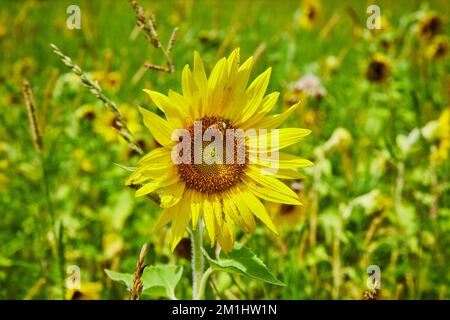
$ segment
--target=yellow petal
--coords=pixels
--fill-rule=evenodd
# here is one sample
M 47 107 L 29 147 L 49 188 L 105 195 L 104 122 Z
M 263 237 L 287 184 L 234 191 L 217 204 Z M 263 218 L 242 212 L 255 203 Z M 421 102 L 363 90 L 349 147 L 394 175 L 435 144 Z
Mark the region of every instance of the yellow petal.
M 150 193 L 155 191 L 161 187 L 160 185 L 160 181 L 156 180 L 154 180 L 148 183 L 147 183 L 136 191 L 135 196 L 138 197 L 143 196 Z
M 242 113 L 242 106 L 245 102 L 246 98 L 245 94 L 245 90 L 250 76 L 253 64 L 253 57 L 250 57 L 240 66 L 235 80 L 232 88 L 229 95 L 229 101 L 225 110 L 224 108 L 225 115 L 234 121 L 238 120 Z
M 252 117 L 258 110 L 264 97 L 265 92 L 267 88 L 270 78 L 271 72 L 271 68 L 269 68 L 256 78 L 249 87 L 246 92 L 247 97 L 248 101 L 244 108 L 242 113 L 242 117 L 239 121 L 243 123 Z
M 196 50 L 194 53 L 194 67 L 193 76 L 194 80 L 196 83 L 200 92 L 206 92 L 207 86 L 207 79 L 203 63 L 201 58 L 198 52 Z
M 175 205 L 182 199 L 185 188 L 185 183 L 183 182 L 177 182 L 165 188 L 161 193 L 160 197 L 161 201 L 160 206 L 163 208 L 167 208 L 171 207 Z
M 139 106 L 139 110 L 143 116 L 145 125 L 150 131 L 155 140 L 163 146 L 167 146 L 172 144 L 175 142 L 171 138 L 174 129 L 170 126 L 169 122 L 156 115 L 156 114 L 145 109 Z
M 217 198 L 212 204 L 215 218 L 218 229 L 218 234 L 223 229 L 224 221 L 222 214 L 222 208 L 220 203 Z
M 208 90 L 207 79 L 203 63 L 201 58 L 198 52 L 194 52 L 194 68 L 192 77 L 196 85 L 196 89 L 197 89 L 194 93 L 194 99 L 197 101 L 200 113 L 201 116 L 205 115 L 206 110 L 206 106 L 208 99 Z
M 244 129 L 255 127 L 260 128 L 267 128 L 258 124 L 264 119 L 265 114 L 269 112 L 273 107 L 276 103 L 278 99 L 280 93 L 278 92 L 273 92 L 264 97 L 264 98 L 261 104 L 261 108 L 260 111 L 247 121 L 246 122 L 241 124 L 240 127 Z
M 299 142 L 303 140 L 305 137 L 311 133 L 311 130 L 299 128 L 284 128 L 280 129 L 274 129 L 268 130 L 265 134 L 262 130 L 257 135 L 249 136 L 247 141 L 248 143 L 250 153 L 262 153 L 271 152 L 282 149 Z
M 234 80 L 234 78 L 237 73 L 239 67 L 240 55 L 240 48 L 236 48 L 236 49 L 232 51 L 227 60 L 228 73 L 229 73 L 230 78 Z
M 278 234 L 276 228 L 266 210 L 266 209 L 259 199 L 252 193 L 248 191 L 243 194 L 241 200 L 242 198 L 244 202 L 253 214 L 265 224 L 272 231 L 276 234 Z
M 217 235 L 218 241 L 220 245 L 225 252 L 229 252 L 232 250 L 234 242 L 234 227 L 231 221 L 225 221 L 224 224 L 223 228 L 221 230 Z
M 135 183 L 141 183 L 144 181 L 151 179 L 158 179 L 167 174 L 168 170 L 173 170 L 175 166 L 171 163 L 166 164 L 168 165 L 161 165 L 158 167 L 154 167 L 148 166 L 144 167 L 141 171 L 142 175 L 142 179 L 137 179 Z
M 182 88 L 183 96 L 187 98 L 192 100 L 193 95 L 195 90 L 193 80 L 192 73 L 190 69 L 189 65 L 185 65 L 182 72 Z
M 161 188 L 169 186 L 179 181 L 179 175 L 172 171 L 174 170 L 169 170 L 166 175 L 161 178 L 157 180 L 153 180 L 146 184 L 136 191 L 135 196 L 137 197 L 142 196 L 155 191 Z
M 173 251 L 179 242 L 182 238 L 187 229 L 191 215 L 189 205 L 187 201 L 182 201 L 179 206 L 173 209 L 180 208 L 174 212 L 174 216 L 172 220 L 172 239 L 171 250 Z
M 271 176 L 262 174 L 259 171 L 260 169 L 250 166 L 246 173 L 247 177 L 249 177 L 252 181 L 244 180 L 247 185 L 252 192 L 259 197 L 268 201 L 295 205 L 299 205 L 301 204 L 298 200 L 298 195 L 286 185 L 277 179 Z
M 246 182 L 247 186 L 248 186 L 250 191 L 256 196 L 267 201 L 275 203 L 279 203 L 293 205 L 302 205 L 302 203 L 297 200 L 287 196 L 285 194 L 271 190 L 268 193 L 268 190 L 258 186 L 251 182 Z
M 231 198 L 229 197 L 223 197 L 222 202 L 223 200 L 223 209 L 224 215 L 228 217 L 237 224 L 241 225 L 245 225 L 245 224 L 241 216 L 240 216 L 235 204 Z
M 234 201 L 239 211 L 239 213 L 242 218 L 245 224 L 240 226 L 248 233 L 253 232 L 256 226 L 256 224 L 254 218 L 245 202 L 242 200 L 240 195 L 236 195 L 234 198 Z
M 166 116 L 169 122 L 171 122 L 173 127 L 181 128 L 183 124 L 182 120 L 186 119 L 187 113 L 182 108 L 178 108 L 177 105 L 172 103 L 170 99 L 166 96 L 158 92 L 145 89 L 144 88 L 144 92 L 148 94 L 151 99 L 155 104 Z
M 155 224 L 155 229 L 157 230 L 161 228 L 165 225 L 169 223 L 173 219 L 174 215 L 174 207 L 170 207 L 172 208 L 167 208 L 163 210 L 160 216 L 156 225 Z
M 198 224 L 198 222 L 202 212 L 202 200 L 200 196 L 196 191 L 193 191 L 189 194 L 191 194 L 190 198 L 191 200 L 190 204 L 192 217 L 192 226 L 193 230 L 195 230 Z
M 300 102 L 292 106 L 291 106 L 291 107 L 283 113 L 263 118 L 257 125 L 258 128 L 262 128 L 271 129 L 279 127 L 286 119 L 290 117 L 293 112 L 297 109 L 301 102 Z
M 280 93 L 278 92 L 274 92 L 265 96 L 261 104 L 261 108 L 259 112 L 257 113 L 266 114 L 272 110 L 278 100 Z
M 172 90 L 169 90 L 169 94 L 168 95 L 171 102 L 180 111 L 179 117 L 186 117 L 188 121 L 188 122 L 192 122 L 193 118 L 191 101 L 182 95 Z
M 129 186 L 135 184 L 137 184 L 140 183 L 135 181 L 140 180 L 144 181 L 148 179 L 144 177 L 144 180 L 142 180 L 143 177 L 141 172 L 138 170 L 137 170 L 131 174 L 127 179 L 125 183 L 126 186 Z
M 216 228 L 215 217 L 212 203 L 209 199 L 205 198 L 203 202 L 203 217 L 205 221 L 206 228 L 210 239 L 211 245 L 213 248 L 215 241 Z
M 212 71 L 208 80 L 208 90 L 209 92 L 208 97 L 209 99 L 207 104 L 208 108 L 206 112 L 208 114 L 214 112 L 221 112 L 218 110 L 222 105 L 222 101 L 224 93 L 224 89 L 226 84 L 228 73 L 226 59 L 222 58 L 215 66 Z
M 269 168 L 280 169 L 299 168 L 313 166 L 314 164 L 310 161 L 306 159 L 293 155 L 282 152 L 279 152 L 277 160 L 276 158 L 272 159 L 267 157 L 262 157 L 255 154 L 249 154 L 249 158 L 250 162 Z
M 155 149 L 154 149 L 141 158 L 138 162 L 138 165 L 143 165 L 149 163 L 166 163 L 169 158 L 170 160 L 171 156 L 171 149 L 169 148 L 160 147 Z
M 226 58 L 222 58 L 222 59 L 218 61 L 211 72 L 211 73 L 208 79 L 208 87 L 210 91 L 212 91 L 225 81 L 227 76 L 227 67 Z
M 305 176 L 301 174 L 294 169 L 277 169 L 276 173 L 272 175 L 272 177 L 280 179 L 304 179 L 305 177 Z

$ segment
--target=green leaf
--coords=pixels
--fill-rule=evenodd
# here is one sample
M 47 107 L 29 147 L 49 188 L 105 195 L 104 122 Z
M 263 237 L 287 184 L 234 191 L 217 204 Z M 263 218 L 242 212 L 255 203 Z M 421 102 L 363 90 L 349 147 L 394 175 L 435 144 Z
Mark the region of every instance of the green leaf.
M 148 295 L 162 297 L 166 297 L 170 299 L 176 299 L 175 292 L 175 288 L 180 280 L 183 272 L 183 267 L 179 266 L 165 266 L 153 266 L 147 267 L 144 271 L 142 275 L 143 290 L 143 294 Z
M 132 172 L 136 171 L 136 167 L 132 167 L 123 165 L 116 163 L 113 164 L 124 170 L 130 172 Z
M 109 278 L 115 281 L 121 282 L 125 284 L 128 290 L 132 290 L 131 289 L 133 285 L 133 274 L 128 273 L 124 273 L 116 272 L 106 269 L 103 271 L 105 271 Z
M 134 204 L 134 195 L 127 190 L 125 190 L 117 195 L 117 199 L 113 206 L 105 208 L 102 212 L 107 219 L 107 223 L 115 230 L 123 230 L 123 227 L 126 221 L 131 214 L 133 210 Z
M 203 249 L 203 253 L 213 269 L 223 271 L 230 273 L 236 273 L 241 274 L 247 277 L 263 281 L 275 285 L 284 286 L 286 285 L 279 280 L 269 271 L 267 267 L 249 248 L 237 243 L 236 243 L 232 251 L 226 255 L 222 252 L 218 260 L 212 259 Z
M 166 297 L 170 299 L 176 299 L 175 292 L 175 288 L 180 280 L 183 272 L 183 267 L 179 266 L 151 266 L 146 268 L 145 268 L 141 277 L 143 288 L 142 295 L 157 297 Z M 105 269 L 106 274 L 114 281 L 123 282 L 129 291 L 133 286 L 134 275 L 129 273 L 120 273 Z

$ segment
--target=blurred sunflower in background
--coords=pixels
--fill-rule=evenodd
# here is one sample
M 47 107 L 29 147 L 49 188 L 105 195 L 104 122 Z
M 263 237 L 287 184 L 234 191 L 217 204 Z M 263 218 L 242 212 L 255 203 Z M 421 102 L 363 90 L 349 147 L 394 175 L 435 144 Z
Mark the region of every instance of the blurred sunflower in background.
M 97 282 L 93 282 L 85 283 L 81 282 L 81 284 L 79 288 L 74 288 L 70 286 L 69 285 L 68 289 L 65 294 L 65 300 L 99 300 L 101 299 L 100 294 L 103 288 L 101 283 Z
M 0 38 L 4 37 L 7 33 L 7 30 L 5 26 L 1 24 L 0 25 Z
M 366 70 L 366 77 L 370 82 L 377 83 L 382 83 L 387 81 L 389 77 L 390 73 L 391 66 L 389 61 L 387 57 L 379 53 L 375 53 L 371 58 L 367 65 Z
M 142 196 L 158 190 L 161 200 L 162 214 L 157 224 L 158 228 L 172 221 L 172 251 L 182 239 L 191 219 L 193 229 L 197 228 L 199 221 L 204 220 L 212 246 L 217 240 L 225 252 L 231 251 L 234 241 L 235 225 L 239 225 L 247 232 L 252 232 L 255 227 L 254 215 L 265 223 L 271 231 L 277 233 L 275 226 L 260 199 L 291 205 L 300 205 L 297 193 L 277 179 L 297 179 L 302 176 L 295 169 L 313 165 L 310 161 L 281 151 L 277 159 L 261 159 L 261 155 L 274 152 L 303 140 L 311 131 L 299 128 L 290 128 L 278 129 L 278 143 L 272 142 L 270 131 L 254 136 L 247 136 L 242 140 L 230 138 L 228 129 L 275 129 L 298 108 L 299 103 L 292 106 L 285 112 L 275 115 L 268 114 L 275 105 L 279 95 L 278 91 L 265 95 L 271 72 L 271 67 L 262 73 L 247 87 L 253 63 L 253 56 L 240 65 L 239 49 L 235 49 L 229 56 L 218 61 L 208 79 L 200 55 L 195 52 L 193 72 L 187 64 L 182 71 L 182 94 L 169 90 L 168 96 L 153 91 L 145 90 L 155 104 L 166 115 L 164 119 L 145 109 L 140 108 L 145 123 L 155 139 L 163 146 L 145 155 L 138 163 L 137 169 L 128 179 L 127 184 L 142 186 L 136 191 L 136 196 Z M 203 137 L 204 132 L 215 133 L 215 138 L 220 137 L 219 143 L 224 144 L 227 139 L 231 141 L 233 151 L 226 147 L 218 162 L 214 160 L 217 151 L 209 145 L 202 144 L 200 155 L 204 160 L 199 163 L 195 160 L 198 154 L 194 145 L 194 125 L 195 121 L 201 121 L 200 129 Z M 182 128 L 189 132 L 191 144 L 190 150 L 175 150 L 181 154 L 185 152 L 191 162 L 176 164 L 172 160 L 172 152 L 179 142 L 173 140 L 173 133 Z M 236 162 L 236 151 L 243 143 L 245 144 L 245 163 Z M 269 143 L 263 147 L 255 148 L 256 137 Z M 275 174 L 269 175 L 264 170 L 278 168 Z
M 439 141 L 438 145 L 432 152 L 430 156 L 432 160 L 440 163 L 444 163 L 449 160 L 450 140 L 450 106 L 443 110 L 437 121 L 438 121 L 438 125 L 439 131 L 438 135 Z
M 98 113 L 99 113 L 96 107 L 96 106 L 89 104 L 84 104 L 76 110 L 75 114 L 77 119 L 81 121 L 87 120 L 88 121 L 93 121 L 98 117 Z
M 270 211 L 274 217 L 274 220 L 277 226 L 282 226 L 292 230 L 298 226 L 302 220 L 302 215 L 306 214 L 304 209 L 308 207 L 307 196 L 304 183 L 300 180 L 295 180 L 290 184 L 290 188 L 296 192 L 302 200 L 302 206 L 275 203 L 268 206 L 269 213 Z
M 0 191 L 2 191 L 6 190 L 7 185 L 10 179 L 6 173 L 6 172 L 9 167 L 11 162 L 9 158 L 10 158 L 10 150 L 11 148 L 6 142 L 0 141 Z
M 301 28 L 308 30 L 312 29 L 319 21 L 322 14 L 322 6 L 320 0 L 304 0 L 301 4 L 300 13 L 299 24 Z
M 98 115 L 95 119 L 94 130 L 104 138 L 108 143 L 112 143 L 123 142 L 117 130 L 111 130 L 114 129 L 119 129 L 120 127 L 117 122 L 118 118 L 114 113 L 108 112 L 98 112 L 97 115 Z M 130 107 L 128 104 L 119 104 L 119 110 L 121 110 L 125 122 L 126 122 L 129 129 L 134 135 L 139 135 L 143 130 L 140 120 L 139 112 L 134 108 Z
M 447 37 L 442 35 L 438 35 L 440 36 L 435 37 L 431 43 L 427 48 L 425 52 L 425 55 L 427 59 L 432 60 L 436 59 L 437 60 L 443 60 L 447 55 L 449 51 L 449 42 Z
M 326 94 L 326 90 L 323 86 L 320 79 L 317 76 L 310 74 L 304 76 L 294 83 L 293 87 L 295 92 L 303 93 L 310 97 L 319 98 L 319 99 L 325 96 Z
M 94 71 L 92 74 L 92 78 L 100 83 L 102 88 L 106 90 L 111 92 L 115 92 L 119 90 L 121 86 L 122 82 L 122 76 L 120 72 L 116 71 L 107 72 L 102 70 L 98 71 Z
M 443 31 L 444 25 L 444 21 L 439 15 L 434 12 L 430 12 L 422 17 L 418 25 L 417 30 L 420 40 L 425 41 L 429 41 L 433 39 L 437 35 Z

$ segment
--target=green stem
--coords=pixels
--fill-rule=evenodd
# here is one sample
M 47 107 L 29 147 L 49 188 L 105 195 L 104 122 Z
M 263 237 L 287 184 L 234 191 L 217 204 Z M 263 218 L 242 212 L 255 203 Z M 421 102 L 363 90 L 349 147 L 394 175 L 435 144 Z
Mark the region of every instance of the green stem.
M 207 281 L 209 277 L 213 272 L 214 270 L 210 267 L 203 273 L 199 289 L 199 294 L 198 299 L 204 299 L 204 295 Z
M 192 286 L 193 292 L 193 300 L 197 300 L 201 299 L 202 294 L 201 285 L 203 274 L 203 260 L 202 249 L 203 245 L 202 241 L 203 237 L 202 231 L 203 227 L 202 221 L 199 222 L 196 229 L 192 231 L 191 235 L 192 255 L 192 269 L 193 275 L 192 273 L 193 288 Z
M 45 156 L 42 151 L 39 154 L 43 176 L 43 180 L 45 196 L 46 201 L 48 210 L 50 214 L 51 224 L 53 228 L 55 244 L 56 250 L 55 257 L 61 293 L 61 299 L 65 299 L 64 267 L 65 262 L 62 239 L 63 229 L 62 223 L 58 225 L 50 196 L 50 191 L 48 174 L 46 166 Z
M 397 166 L 398 171 L 397 178 L 395 196 L 395 203 L 397 214 L 402 201 L 402 195 L 404 184 L 405 162 L 402 159 L 398 164 L 398 168 Z

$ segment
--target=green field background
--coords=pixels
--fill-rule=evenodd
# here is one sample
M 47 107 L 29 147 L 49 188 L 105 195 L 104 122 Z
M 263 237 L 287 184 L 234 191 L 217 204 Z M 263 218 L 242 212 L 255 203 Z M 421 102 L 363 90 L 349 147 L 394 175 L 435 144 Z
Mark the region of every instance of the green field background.
M 283 125 L 312 129 L 312 135 L 290 150 L 315 162 L 316 166 L 301 171 L 305 178 L 296 183 L 304 206 L 299 208 L 267 204 L 280 233 L 278 238 L 260 224 L 252 236 L 239 231 L 237 241 L 248 245 L 286 286 L 274 286 L 239 276 L 217 273 L 213 278 L 214 286 L 208 286 L 205 297 L 212 299 L 363 299 L 366 291 L 367 267 L 375 264 L 381 268 L 380 299 L 450 299 L 450 236 L 449 126 L 442 115 L 449 108 L 450 86 L 449 52 L 438 58 L 425 58 L 435 43 L 421 38 L 418 28 L 427 15 L 436 14 L 443 22 L 438 37 L 448 45 L 450 3 L 446 1 L 378 1 L 383 19 L 383 30 L 373 32 L 366 29 L 367 1 L 321 1 L 317 19 L 306 26 L 300 23 L 303 11 L 301 1 L 139 1 L 141 5 L 156 16 L 161 40 L 166 44 L 174 27 L 180 28 L 173 53 L 176 71 L 172 74 L 142 69 L 144 63 L 164 64 L 162 53 L 151 46 L 136 28 L 136 17 L 127 1 L 26 1 L 0 0 L 0 299 L 59 299 L 63 298 L 128 299 L 126 288 L 109 280 L 103 269 L 133 273 L 141 245 L 148 243 L 147 265 L 174 264 L 184 266 L 183 278 L 177 288 L 177 298 L 190 298 L 189 239 L 171 253 L 167 229 L 153 230 L 161 209 L 146 198 L 134 198 L 134 191 L 124 185 L 129 173 L 116 164 L 133 167 L 138 160 L 110 127 L 112 116 L 63 64 L 50 48 L 52 42 L 87 72 L 98 79 L 106 95 L 118 104 L 147 152 L 157 146 L 136 111 L 139 105 L 157 110 L 141 89 L 147 88 L 166 93 L 170 89 L 181 92 L 181 71 L 185 64 L 192 64 L 194 50 L 202 55 L 208 73 L 220 58 L 240 46 L 242 61 L 251 55 L 257 56 L 252 78 L 270 66 L 273 70 L 268 92 L 279 91 L 281 95 L 275 111 L 285 111 L 297 97 L 303 100 L 302 108 Z M 47 184 L 44 178 L 39 154 L 34 147 L 21 90 L 23 77 L 29 81 L 35 96 L 37 116 L 43 139 Z M 294 91 L 292 83 L 309 74 L 317 75 L 326 91 L 324 97 L 311 97 Z M 58 271 L 72 265 L 80 266 L 82 286 L 76 294 L 65 288 Z M 369 62 L 378 54 L 386 60 L 387 78 L 375 83 L 367 78 Z M 431 124 L 441 125 L 435 138 L 419 137 L 412 147 L 405 141 L 414 129 Z M 81 30 L 68 30 L 66 7 L 76 3 L 81 9 Z M 61 228 L 61 237 L 56 239 L 52 224 L 51 210 Z M 63 259 L 55 260 L 57 246 Z

